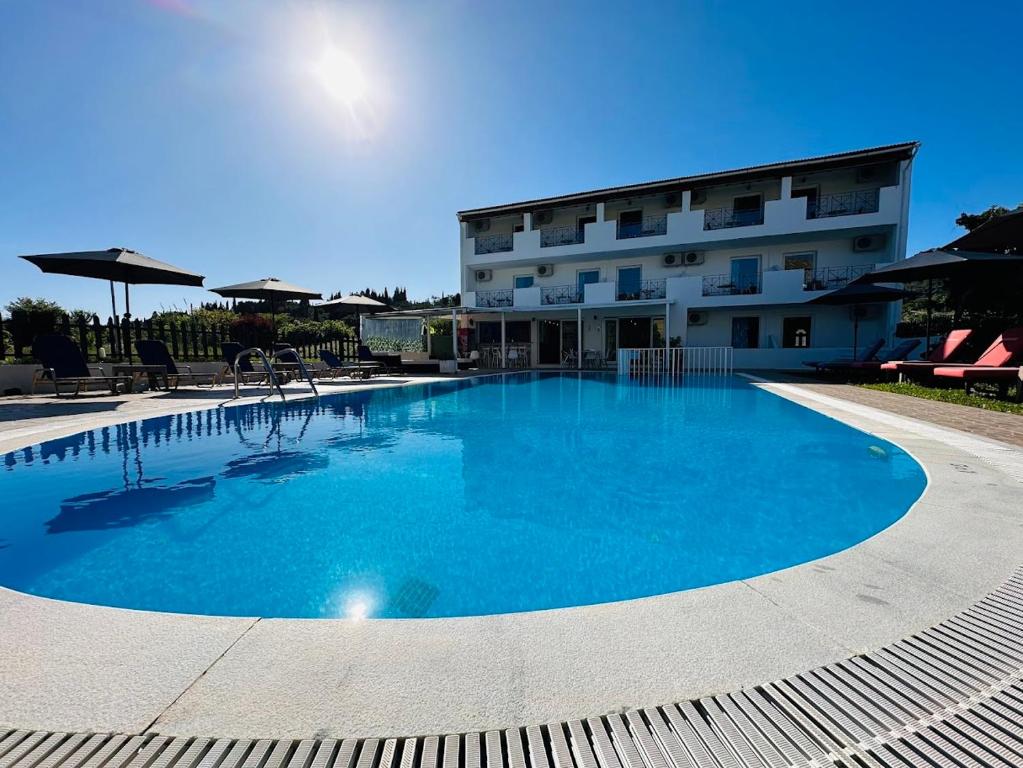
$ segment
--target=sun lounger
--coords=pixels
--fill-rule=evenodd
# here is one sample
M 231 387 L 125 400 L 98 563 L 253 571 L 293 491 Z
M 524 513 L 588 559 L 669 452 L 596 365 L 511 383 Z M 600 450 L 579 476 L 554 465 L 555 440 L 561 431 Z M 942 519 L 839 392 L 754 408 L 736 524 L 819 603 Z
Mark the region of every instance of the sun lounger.
M 1023 326 L 1007 330 L 998 337 L 973 365 L 937 367 L 933 373 L 936 378 L 962 381 L 966 392 L 969 393 L 973 384 L 983 382 L 997 383 L 1003 396 L 1009 385 L 1018 378 L 1020 362 L 1023 361 Z
M 360 361 L 348 363 L 343 361 L 329 349 L 320 349 L 319 353 L 321 360 L 337 375 L 358 376 L 362 378 L 367 378 L 382 370 L 381 364 L 375 361 L 369 362 Z
M 278 362 L 288 366 L 294 366 L 296 378 L 300 377 L 301 373 L 300 360 L 296 352 L 290 349 L 285 349 L 276 352 L 276 359 Z M 305 362 L 304 365 L 309 374 L 315 378 L 335 378 L 337 374 L 332 368 L 325 368 L 317 364 Z
M 179 366 L 173 358 L 163 341 L 153 339 L 135 341 L 135 346 L 143 365 L 152 366 L 163 366 L 166 371 L 167 386 L 177 389 L 180 384 L 189 384 L 214 386 L 218 380 L 218 376 L 214 373 L 198 374 L 193 372 L 190 366 L 185 365 Z
M 239 375 L 242 383 L 248 383 L 261 384 L 267 382 L 268 375 L 264 368 L 257 370 L 253 365 L 250 354 L 238 359 Z M 241 343 L 234 342 L 221 342 L 222 355 L 226 365 L 220 375 L 220 380 L 224 381 L 226 377 L 234 378 L 234 367 L 236 358 L 244 349 Z M 282 383 L 286 383 L 287 375 L 281 375 Z
M 42 334 L 33 341 L 33 355 L 42 365 L 42 370 L 34 373 L 31 390 L 34 394 L 39 383 L 43 381 L 53 382 L 56 396 L 61 396 L 61 386 L 74 386 L 73 396 L 78 396 L 84 387 L 87 390 L 91 385 L 100 385 L 110 390 L 111 394 L 118 394 L 118 385 L 123 384 L 125 392 L 131 392 L 131 376 L 106 376 L 101 366 L 89 366 L 78 345 L 70 338 L 61 334 Z
M 899 374 L 900 379 L 905 376 L 914 377 L 921 377 L 930 376 L 936 368 L 954 362 L 957 356 L 961 355 L 966 342 L 973 333 L 972 329 L 957 329 L 950 332 L 942 343 L 936 346 L 925 360 L 910 361 L 906 360 L 892 360 L 881 365 L 881 371 Z
M 381 365 L 382 371 L 386 374 L 398 372 L 402 369 L 402 363 L 400 354 L 388 353 L 374 353 L 365 345 L 359 345 L 357 350 L 358 354 L 358 362 L 367 363 L 375 362 Z
M 847 367 L 854 362 L 865 362 L 873 360 L 884 344 L 884 339 L 879 339 L 859 352 L 855 358 L 818 362 L 804 362 L 804 365 L 815 368 L 818 370 L 829 370 L 835 368 Z
M 902 342 L 883 355 L 883 360 L 879 359 L 868 361 L 859 361 L 851 363 L 849 367 L 854 370 L 861 371 L 880 371 L 884 365 L 888 362 L 896 360 L 902 360 L 910 354 L 921 342 L 917 339 L 909 339 Z

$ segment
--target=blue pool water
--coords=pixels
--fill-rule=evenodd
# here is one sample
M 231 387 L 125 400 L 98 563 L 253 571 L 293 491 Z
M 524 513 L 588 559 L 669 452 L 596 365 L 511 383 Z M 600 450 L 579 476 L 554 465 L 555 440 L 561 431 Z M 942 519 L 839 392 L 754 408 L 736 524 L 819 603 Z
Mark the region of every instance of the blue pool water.
M 895 522 L 921 493 L 926 479 L 914 460 L 894 446 L 735 379 L 691 378 L 677 387 L 632 384 L 604 374 L 526 374 L 325 396 L 319 402 L 223 408 L 95 430 L 5 455 L 0 481 L 0 584 L 34 594 L 103 605 L 190 613 L 282 617 L 432 617 L 488 614 L 598 603 L 659 594 L 762 574 L 845 549 Z

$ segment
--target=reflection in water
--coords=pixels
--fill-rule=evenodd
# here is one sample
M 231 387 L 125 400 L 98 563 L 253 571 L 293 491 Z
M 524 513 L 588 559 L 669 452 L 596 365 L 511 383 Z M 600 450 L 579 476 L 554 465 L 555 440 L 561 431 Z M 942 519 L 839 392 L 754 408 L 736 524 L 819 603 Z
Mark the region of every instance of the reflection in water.
M 72 531 L 101 530 L 130 527 L 152 520 L 168 520 L 175 510 L 209 501 L 214 497 L 215 480 L 212 476 L 184 481 L 168 486 L 145 485 L 146 481 L 139 487 L 84 494 L 66 499 L 61 504 L 60 513 L 45 523 L 47 533 L 56 534 Z
M 226 479 L 249 478 L 267 482 L 284 482 L 297 476 L 324 469 L 329 465 L 329 458 L 323 453 L 292 450 L 285 450 L 250 455 L 229 461 L 221 474 Z

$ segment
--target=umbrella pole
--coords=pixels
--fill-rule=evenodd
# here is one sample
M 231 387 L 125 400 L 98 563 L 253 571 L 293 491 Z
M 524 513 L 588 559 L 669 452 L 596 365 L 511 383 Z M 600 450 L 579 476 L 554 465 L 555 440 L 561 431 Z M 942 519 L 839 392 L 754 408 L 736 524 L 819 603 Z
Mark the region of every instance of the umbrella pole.
M 114 283 L 113 279 L 110 282 L 110 290 L 112 309 L 112 318 L 116 321 L 118 316 L 117 314 L 116 297 Z
M 133 364 L 130 334 L 130 323 L 131 319 L 130 310 L 129 285 L 126 281 L 124 285 L 125 295 L 125 325 L 126 331 L 124 335 L 128 362 L 129 365 Z
M 275 310 L 275 301 L 273 297 L 271 297 L 270 302 L 271 311 L 272 329 L 272 334 L 271 353 L 277 341 L 276 325 Z
M 925 331 L 926 335 L 925 350 L 925 356 L 929 355 L 931 348 L 931 331 L 932 309 L 932 278 L 928 278 L 927 285 L 927 297 L 926 318 Z

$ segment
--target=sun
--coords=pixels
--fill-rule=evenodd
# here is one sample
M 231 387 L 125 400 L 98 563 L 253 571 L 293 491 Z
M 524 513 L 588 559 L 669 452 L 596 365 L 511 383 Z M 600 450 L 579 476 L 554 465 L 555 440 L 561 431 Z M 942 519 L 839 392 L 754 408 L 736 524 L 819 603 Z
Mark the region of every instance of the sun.
M 311 63 L 310 69 L 313 75 L 332 99 L 351 108 L 366 99 L 369 89 L 368 82 L 359 63 L 344 51 L 333 45 L 327 45 L 318 58 Z

